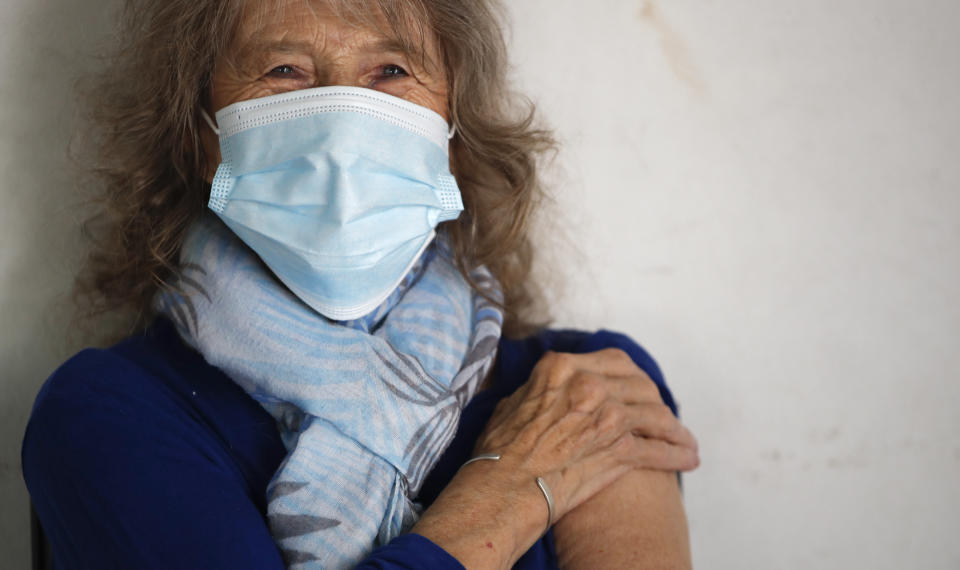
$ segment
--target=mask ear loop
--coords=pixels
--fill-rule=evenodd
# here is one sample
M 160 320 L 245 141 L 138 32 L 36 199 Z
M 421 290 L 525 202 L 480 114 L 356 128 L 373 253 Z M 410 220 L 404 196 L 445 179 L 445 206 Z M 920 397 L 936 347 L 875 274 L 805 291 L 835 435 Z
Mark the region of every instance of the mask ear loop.
M 456 134 L 457 132 L 457 128 L 455 124 L 450 127 L 450 129 L 448 133 L 448 140 L 452 140 Z
M 214 133 L 218 136 L 220 135 L 220 129 L 216 125 L 209 115 L 205 109 L 201 108 L 201 114 L 203 118 L 208 125 Z

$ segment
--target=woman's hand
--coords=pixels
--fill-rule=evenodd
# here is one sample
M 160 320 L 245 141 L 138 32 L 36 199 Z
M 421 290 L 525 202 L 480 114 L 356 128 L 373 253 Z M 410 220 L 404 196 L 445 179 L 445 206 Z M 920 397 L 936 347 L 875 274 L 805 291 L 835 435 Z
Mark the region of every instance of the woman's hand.
M 609 349 L 582 355 L 549 353 L 538 363 L 529 381 L 512 396 L 500 403 L 475 449 L 476 453 L 498 453 L 502 455 L 500 468 L 533 477 L 542 476 L 553 492 L 556 504 L 555 519 L 559 518 L 634 467 L 682 472 L 698 466 L 697 444 L 692 434 L 676 418 L 662 400 L 656 385 L 622 350 Z
M 549 353 L 537 364 L 528 382 L 498 406 L 475 448 L 475 453 L 499 453 L 502 460 L 476 462 L 461 470 L 413 530 L 432 539 L 470 568 L 509 567 L 544 531 L 547 519 L 547 505 L 534 480 L 542 476 L 555 499 L 554 522 L 631 470 L 641 468 L 675 471 L 691 470 L 699 464 L 696 440 L 663 403 L 655 384 L 621 350 L 611 349 L 583 355 Z

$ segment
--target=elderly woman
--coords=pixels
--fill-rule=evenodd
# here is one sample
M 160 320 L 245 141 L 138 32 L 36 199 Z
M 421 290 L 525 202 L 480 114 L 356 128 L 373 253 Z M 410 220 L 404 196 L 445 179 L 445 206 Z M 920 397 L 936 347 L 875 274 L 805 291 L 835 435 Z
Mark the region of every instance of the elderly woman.
M 402 568 L 689 567 L 685 522 L 675 472 L 697 467 L 696 441 L 675 418 L 675 407 L 652 358 L 622 334 L 543 330 L 529 316 L 537 291 L 530 279 L 529 220 L 540 194 L 535 157 L 552 146 L 549 133 L 533 128 L 531 115 L 512 113 L 496 7 L 488 0 L 273 1 L 135 0 L 127 5 L 122 49 L 93 96 L 101 143 L 95 169 L 106 187 L 99 243 L 79 284 L 91 312 L 132 310 L 141 332 L 109 349 L 84 351 L 59 368 L 38 394 L 23 445 L 24 475 L 58 565 L 67 568 Z

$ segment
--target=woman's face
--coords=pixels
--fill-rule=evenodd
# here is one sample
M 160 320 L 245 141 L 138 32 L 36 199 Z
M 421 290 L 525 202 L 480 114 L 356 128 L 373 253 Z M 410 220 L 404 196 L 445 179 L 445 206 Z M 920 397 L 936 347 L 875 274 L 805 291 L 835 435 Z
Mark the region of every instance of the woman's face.
M 385 36 L 383 30 L 391 29 L 386 21 L 365 24 L 343 21 L 321 0 L 257 1 L 256 6 L 247 9 L 229 49 L 217 64 L 212 79 L 210 97 L 211 113 L 237 102 L 296 90 L 334 85 L 363 87 L 378 90 L 428 108 L 448 119 L 448 88 L 442 65 L 436 64 L 424 66 L 423 61 L 442 62 L 433 37 L 424 37 L 424 58 L 407 56 L 391 37 Z M 212 180 L 220 160 L 218 140 L 209 129 L 204 129 L 202 139 L 207 155 L 214 158 L 206 175 L 208 182 Z

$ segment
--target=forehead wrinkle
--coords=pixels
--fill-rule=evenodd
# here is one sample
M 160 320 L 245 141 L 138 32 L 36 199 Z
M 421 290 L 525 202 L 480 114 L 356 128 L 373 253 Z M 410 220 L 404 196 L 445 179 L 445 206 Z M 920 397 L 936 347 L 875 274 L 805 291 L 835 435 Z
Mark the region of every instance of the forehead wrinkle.
M 289 9 L 303 8 L 315 22 L 319 20 L 318 14 L 309 1 L 301 0 L 253 0 L 244 3 L 239 30 L 244 32 L 248 35 L 255 35 L 273 27 L 287 27 L 288 23 L 284 21 L 286 14 Z
M 235 38 L 237 59 L 246 59 L 259 53 L 271 52 L 312 54 L 319 49 L 325 49 L 326 41 L 326 24 L 318 20 L 311 7 L 311 16 L 315 23 L 314 25 L 302 22 L 292 27 L 283 20 L 284 14 L 281 10 L 274 13 L 275 17 L 268 20 L 264 10 L 258 10 L 254 13 L 248 13 Z M 281 0 L 274 0 L 274 6 L 285 6 L 289 4 Z M 269 2 L 261 1 L 259 6 L 264 7 Z
M 326 33 L 325 24 L 319 24 L 310 39 L 298 37 L 297 32 L 288 28 L 281 28 L 278 37 L 270 37 L 270 28 L 263 28 L 250 35 L 250 40 L 246 41 L 240 50 L 242 54 L 263 52 L 304 53 L 325 52 L 330 35 Z M 410 46 L 396 38 L 372 33 L 367 30 L 351 30 L 340 35 L 338 44 L 346 51 L 355 51 L 367 54 L 386 53 L 422 57 L 423 53 L 419 48 L 414 54 L 410 54 Z
M 389 53 L 404 55 L 410 64 L 416 64 L 427 77 L 442 69 L 429 46 L 429 28 L 422 20 L 422 15 L 415 10 L 394 5 L 387 9 L 381 1 L 354 2 L 350 0 L 255 0 L 245 4 L 243 29 L 237 39 L 243 43 L 236 52 L 238 59 L 246 59 L 255 54 L 270 50 L 289 53 L 302 52 L 314 54 L 326 52 L 332 44 L 342 47 L 330 57 L 340 57 L 345 50 L 355 49 L 367 53 Z M 348 25 L 338 39 L 330 38 L 319 12 L 324 12 Z M 305 18 L 299 18 L 294 30 L 285 21 L 288 11 L 302 10 Z M 290 35 L 299 35 L 302 30 L 301 38 L 309 36 L 314 41 L 289 39 Z M 307 28 L 313 28 L 313 34 L 307 32 Z
M 357 28 L 367 30 L 382 38 L 377 48 L 382 51 L 401 53 L 412 60 L 416 60 L 424 70 L 437 64 L 428 47 L 429 28 L 425 24 L 428 15 L 417 9 L 415 2 L 390 0 L 302 0 L 311 4 L 315 3 L 320 4 L 341 20 Z

